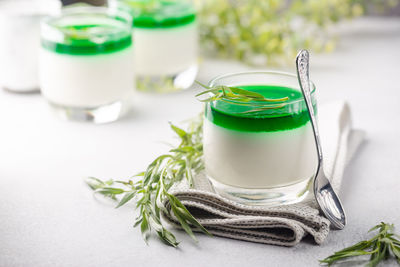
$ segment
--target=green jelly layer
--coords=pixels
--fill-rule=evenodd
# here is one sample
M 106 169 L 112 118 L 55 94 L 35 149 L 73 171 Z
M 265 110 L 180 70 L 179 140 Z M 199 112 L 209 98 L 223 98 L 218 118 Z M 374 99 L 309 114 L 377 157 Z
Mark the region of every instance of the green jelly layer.
M 227 129 L 245 132 L 272 132 L 290 130 L 304 126 L 309 120 L 309 116 L 301 92 L 292 88 L 279 86 L 259 85 L 238 86 L 237 87 L 262 94 L 265 98 L 276 98 L 289 97 L 288 103 L 282 107 L 274 109 L 270 109 L 258 112 L 250 113 L 243 113 L 244 110 L 250 109 L 237 104 L 218 101 L 206 105 L 205 115 L 208 120 L 216 125 Z M 301 101 L 294 103 L 289 103 L 295 100 Z M 314 102 L 314 107 L 316 107 Z
M 189 24 L 195 21 L 196 16 L 193 14 L 184 16 L 180 17 L 175 17 L 165 18 L 161 20 L 157 20 L 153 17 L 144 15 L 135 19 L 134 20 L 134 27 L 141 28 L 168 28 L 182 26 Z
M 91 55 L 113 53 L 122 50 L 131 46 L 132 40 L 130 31 L 124 31 L 112 25 L 105 25 L 93 24 L 91 25 L 82 25 L 62 26 L 58 26 L 57 29 L 64 33 L 64 39 L 62 43 L 49 40 L 42 38 L 41 43 L 44 48 L 61 54 L 80 55 Z
M 189 3 L 181 1 L 162 1 L 140 0 L 120 0 L 124 5 L 130 9 L 134 18 L 133 22 L 133 26 L 137 28 L 168 28 L 181 26 L 189 24 L 195 21 L 196 15 L 193 7 Z

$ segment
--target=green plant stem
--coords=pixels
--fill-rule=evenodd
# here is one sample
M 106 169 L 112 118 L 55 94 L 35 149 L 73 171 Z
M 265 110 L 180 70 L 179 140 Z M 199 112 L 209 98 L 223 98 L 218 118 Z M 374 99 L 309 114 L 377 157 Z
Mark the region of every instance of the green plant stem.
M 185 178 L 192 187 L 193 185 L 193 176 L 204 169 L 202 158 L 203 153 L 202 138 L 202 114 L 199 117 L 192 121 L 186 131 L 170 123 L 171 128 L 180 139 L 180 144 L 175 148 L 170 150 L 168 154 L 164 154 L 158 157 L 147 167 L 146 171 L 139 173 L 127 181 L 111 180 L 105 181 L 92 177 L 86 178 L 86 182 L 94 191 L 94 192 L 119 201 L 116 207 L 120 207 L 135 199 L 136 209 L 140 212 L 134 223 L 134 227 L 140 227 L 141 232 L 143 237 L 146 242 L 151 231 L 155 231 L 160 239 L 167 244 L 175 247 L 179 245 L 173 233 L 167 230 L 161 219 L 161 211 L 171 213 L 178 221 L 184 230 L 196 241 L 192 228 L 196 228 L 206 234 L 210 235 L 208 231 L 193 217 L 180 200 L 167 192 L 171 187 Z M 163 203 L 168 200 L 171 208 L 166 210 Z
M 394 225 L 382 222 L 379 224 L 372 228 L 369 232 L 377 230 L 379 231 L 377 235 L 370 239 L 365 241 L 362 241 L 354 245 L 334 253 L 334 254 L 320 261 L 320 262 L 329 266 L 333 264 L 347 259 L 353 257 L 358 256 L 369 255 L 369 261 L 367 266 L 377 266 L 381 262 L 390 258 L 392 253 L 400 266 L 400 240 L 396 239 L 397 235 L 393 233 L 394 229 Z

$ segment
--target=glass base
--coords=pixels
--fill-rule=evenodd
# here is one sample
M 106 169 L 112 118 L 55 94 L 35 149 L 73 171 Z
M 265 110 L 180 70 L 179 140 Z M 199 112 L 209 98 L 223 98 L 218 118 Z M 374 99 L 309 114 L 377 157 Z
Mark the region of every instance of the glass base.
M 194 65 L 179 73 L 172 75 L 162 75 L 158 76 L 146 75 L 136 75 L 136 86 L 137 90 L 146 92 L 165 93 L 173 92 L 183 90 L 189 88 L 193 83 L 196 77 L 198 70 L 198 65 Z
M 308 179 L 304 181 L 286 186 L 264 189 L 253 189 L 234 187 L 220 183 L 213 179 L 208 177 L 213 186 L 213 187 L 217 194 L 221 195 L 221 196 L 242 204 L 249 205 L 275 206 L 287 204 L 291 204 L 299 202 L 303 200 L 308 194 L 312 183 L 312 179 Z
M 22 94 L 32 94 L 39 93 L 40 91 L 40 89 L 38 87 L 26 88 L 9 87 L 5 86 L 1 86 L 4 90 L 11 93 Z
M 57 116 L 61 118 L 66 120 L 79 121 L 91 122 L 99 124 L 112 122 L 117 120 L 127 112 L 128 108 L 127 104 L 123 101 L 117 101 L 110 104 L 104 105 L 97 107 L 84 108 L 82 107 L 68 107 L 56 104 L 49 102 L 51 108 Z

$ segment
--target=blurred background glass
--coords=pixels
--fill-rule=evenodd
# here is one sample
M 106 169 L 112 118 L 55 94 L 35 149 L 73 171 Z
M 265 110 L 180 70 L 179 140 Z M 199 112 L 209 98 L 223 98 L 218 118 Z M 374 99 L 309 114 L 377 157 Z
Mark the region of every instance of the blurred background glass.
M 41 93 L 57 114 L 66 119 L 86 121 L 101 123 L 115 121 L 129 109 L 131 99 L 134 88 L 132 36 L 131 31 L 132 20 L 129 14 L 120 10 L 105 7 L 85 6 L 76 6 L 63 9 L 60 15 L 47 18 L 41 22 L 41 44 L 39 71 Z
M 189 88 L 193 83 L 197 75 L 198 69 L 198 24 L 197 13 L 192 0 L 181 0 L 177 1 L 163 0 L 154 1 L 138 0 L 110 0 L 109 3 L 110 8 L 116 7 L 128 11 L 133 17 L 133 29 L 134 59 L 136 83 L 136 89 L 143 91 L 154 92 L 170 92 Z
M 9 91 L 20 92 L 30 92 L 39 90 L 38 71 L 38 53 L 40 45 L 40 35 L 39 26 L 42 18 L 58 11 L 61 5 L 60 1 L 48 0 L 0 0 L 0 35 L 2 38 L 0 42 L 0 85 Z

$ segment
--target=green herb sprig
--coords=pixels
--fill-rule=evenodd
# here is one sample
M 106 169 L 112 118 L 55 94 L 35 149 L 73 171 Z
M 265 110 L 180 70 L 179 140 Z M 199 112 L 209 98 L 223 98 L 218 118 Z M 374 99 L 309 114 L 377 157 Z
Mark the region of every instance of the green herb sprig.
M 334 254 L 320 261 L 322 263 L 329 265 L 329 266 L 339 261 L 352 257 L 366 255 L 370 255 L 369 260 L 368 266 L 377 266 L 381 261 L 389 259 L 392 253 L 395 258 L 400 265 L 400 239 L 399 241 L 400 236 L 394 233 L 394 225 L 382 222 L 374 227 L 368 231 L 370 232 L 375 230 L 379 230 L 379 233 L 371 239 L 364 241 L 362 241 L 354 245 L 334 253 Z
M 177 183 L 183 179 L 187 179 L 190 185 L 193 186 L 193 176 L 197 173 L 204 169 L 202 157 L 203 156 L 202 133 L 202 115 L 198 119 L 191 121 L 187 131 L 184 130 L 170 123 L 171 128 L 177 135 L 180 139 L 180 144 L 175 148 L 170 150 L 169 153 L 159 156 L 147 167 L 146 171 L 139 173 L 127 181 L 110 180 L 105 181 L 92 177 L 86 178 L 86 182 L 94 191 L 94 192 L 119 201 L 116 208 L 120 207 L 132 200 L 136 200 L 136 209 L 140 212 L 134 223 L 134 227 L 140 226 L 143 237 L 146 243 L 151 230 L 156 232 L 159 238 L 167 244 L 175 247 L 179 245 L 173 233 L 166 229 L 161 219 L 161 211 L 169 212 L 171 211 L 187 234 L 196 240 L 192 227 L 196 228 L 206 234 L 211 235 L 191 214 L 181 202 L 174 195 L 167 193 L 172 185 Z M 163 204 L 165 200 L 169 201 L 171 207 L 170 211 L 165 208 Z
M 202 102 L 206 102 L 221 101 L 231 103 L 234 101 L 235 105 L 242 105 L 244 106 L 257 107 L 250 110 L 241 113 L 249 113 L 262 111 L 270 109 L 275 109 L 280 108 L 284 106 L 284 102 L 288 100 L 288 97 L 278 98 L 267 98 L 260 94 L 259 93 L 243 89 L 237 87 L 233 87 L 222 85 L 211 87 L 196 81 L 196 83 L 205 89 L 207 89 L 197 94 L 196 97 L 199 97 L 208 93 L 209 97 L 204 99 L 197 99 Z M 272 103 L 272 105 L 264 105 L 267 103 Z

